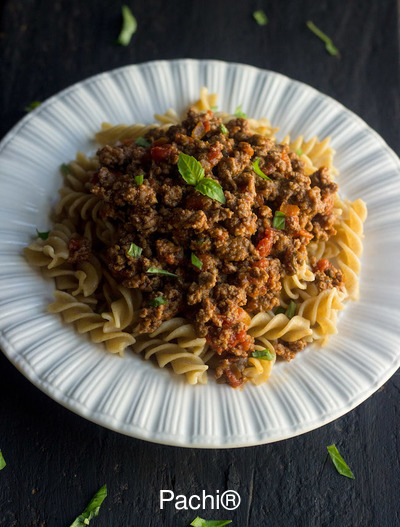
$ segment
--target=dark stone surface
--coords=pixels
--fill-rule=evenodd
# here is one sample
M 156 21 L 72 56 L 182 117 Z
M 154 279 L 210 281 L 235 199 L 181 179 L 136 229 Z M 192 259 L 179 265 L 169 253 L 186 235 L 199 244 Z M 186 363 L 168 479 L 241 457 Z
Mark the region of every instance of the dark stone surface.
M 110 493 L 93 525 L 100 526 L 186 527 L 197 514 L 213 519 L 233 519 L 233 527 L 286 526 L 390 527 L 399 525 L 400 451 L 399 417 L 400 372 L 362 405 L 337 421 L 300 437 L 264 446 L 224 451 L 205 451 L 159 446 L 119 435 L 82 419 L 51 400 L 30 384 L 0 353 L 0 446 L 8 465 L 0 474 L 0 526 L 69 526 L 97 489 L 106 482 Z M 138 21 L 138 30 L 127 49 L 113 45 L 120 28 L 120 5 L 104 0 L 5 0 L 0 6 L 0 137 L 24 115 L 23 108 L 33 100 L 42 100 L 75 82 L 102 71 L 148 60 L 188 57 L 213 58 L 246 63 L 277 71 L 305 82 L 333 97 L 365 119 L 398 154 L 400 150 L 400 103 L 398 11 L 396 0 L 311 1 L 198 1 L 135 0 L 129 3 Z M 243 501 L 237 512 L 177 511 L 171 506 L 160 512 L 158 496 L 162 488 L 187 495 L 233 489 L 239 492 Z M 327 457 L 326 446 L 335 442 L 357 478 L 353 481 L 338 475 Z M 342 53 L 341 60 L 327 55 L 321 42 L 304 27 L 309 18 L 330 35 Z M 260 7 L 269 15 L 269 25 L 259 28 L 250 14 Z

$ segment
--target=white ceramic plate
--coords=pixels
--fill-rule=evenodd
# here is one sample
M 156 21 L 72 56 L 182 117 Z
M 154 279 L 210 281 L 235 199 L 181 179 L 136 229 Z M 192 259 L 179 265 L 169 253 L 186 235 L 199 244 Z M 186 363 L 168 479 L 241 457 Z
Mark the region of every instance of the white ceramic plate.
M 131 66 L 93 77 L 54 96 L 22 120 L 0 143 L 0 318 L 1 344 L 5 353 L 30 381 L 57 401 L 84 417 L 107 427 L 135 437 L 166 444 L 207 448 L 248 446 L 288 438 L 318 427 L 348 412 L 378 389 L 400 366 L 400 337 L 398 331 L 400 316 L 400 212 L 400 161 L 379 136 L 360 119 L 338 103 L 307 86 L 275 73 L 243 65 L 211 61 L 179 60 Z M 49 226 L 48 214 L 61 183 L 59 168 L 61 163 L 74 158 L 77 149 L 92 154 L 97 147 L 91 139 L 103 120 L 115 123 L 153 122 L 153 113 L 163 113 L 169 106 L 181 110 L 198 98 L 199 88 L 204 85 L 219 93 L 219 107 L 232 112 L 240 103 L 249 116 L 265 116 L 285 134 L 323 137 L 330 135 L 337 153 L 335 161 L 342 196 L 350 199 L 363 198 L 368 206 L 360 302 L 347 305 L 339 324 L 339 332 L 323 350 L 310 346 L 289 364 L 277 363 L 269 382 L 259 387 L 247 385 L 241 393 L 211 380 L 207 386 L 189 386 L 182 379 L 129 352 L 125 359 L 114 356 L 64 324 L 58 316 L 46 313 L 46 305 L 52 301 L 52 285 L 26 264 L 21 249 L 30 242 L 36 230 L 47 231 Z

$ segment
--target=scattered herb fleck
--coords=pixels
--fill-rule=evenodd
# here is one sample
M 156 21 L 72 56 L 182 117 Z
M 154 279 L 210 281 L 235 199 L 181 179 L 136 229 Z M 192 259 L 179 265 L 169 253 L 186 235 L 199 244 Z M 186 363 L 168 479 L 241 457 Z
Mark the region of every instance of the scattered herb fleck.
M 0 470 L 2 470 L 6 465 L 6 463 L 1 450 L 0 451 Z
M 295 314 L 297 309 L 297 305 L 292 299 L 285 313 L 285 314 L 290 320 Z
M 252 357 L 257 358 L 263 360 L 267 360 L 269 361 L 274 360 L 275 356 L 275 353 L 271 352 L 267 347 L 267 349 L 261 350 L 257 350 L 253 352 L 252 353 Z
M 61 172 L 66 176 L 66 175 L 71 174 L 71 171 L 68 165 L 64 163 L 63 163 L 60 168 L 61 168 Z
M 203 265 L 203 263 L 192 251 L 191 256 L 191 263 L 196 267 L 199 269 L 201 269 Z
M 275 312 L 275 315 L 284 314 L 285 314 L 286 310 L 282 307 L 281 306 L 277 308 Z
M 224 124 L 221 124 L 220 131 L 221 129 L 221 131 L 224 135 L 228 135 L 229 131 L 228 133 L 228 130 Z
M 107 495 L 107 487 L 105 484 L 93 497 L 81 515 L 77 517 L 70 527 L 84 527 L 88 525 L 93 518 L 98 516 L 101 505 Z
M 143 184 L 144 177 L 143 174 L 139 175 L 138 175 L 134 177 L 135 182 L 138 186 L 139 185 Z
M 218 106 L 216 105 L 212 106 L 209 108 L 214 112 L 218 110 Z
M 129 7 L 124 4 L 121 9 L 122 13 L 122 28 L 118 38 L 117 43 L 122 46 L 128 46 L 131 40 L 132 36 L 136 31 L 137 27 L 137 22 L 131 11 Z
M 178 170 L 185 181 L 190 185 L 194 186 L 197 191 L 224 204 L 226 202 L 222 187 L 218 182 L 210 178 L 205 178 L 204 170 L 201 164 L 192 156 L 180 152 L 178 163 Z
M 301 156 L 303 154 L 303 150 L 300 148 L 296 150 L 296 154 L 299 156 Z
M 144 136 L 140 136 L 135 140 L 135 144 L 142 147 L 147 148 L 151 146 L 151 142 L 143 137 Z
M 143 250 L 142 248 L 133 243 L 132 242 L 128 251 L 127 250 L 127 255 L 128 255 L 135 258 L 139 258 Z
M 354 475 L 344 460 L 339 453 L 337 448 L 335 444 L 331 444 L 333 445 L 327 446 L 327 449 L 334 465 L 337 471 L 342 475 L 347 477 L 351 479 L 355 479 Z
M 167 301 L 164 297 L 160 296 L 162 297 L 156 297 L 150 300 L 149 302 L 149 306 L 153 307 L 157 307 L 159 306 L 167 303 Z
M 252 163 L 252 167 L 255 172 L 264 179 L 271 181 L 271 179 L 263 172 L 259 166 L 260 158 L 258 158 Z
M 242 106 L 241 104 L 236 108 L 235 112 L 235 116 L 238 118 L 242 118 L 246 119 L 247 118 L 247 114 L 245 114 L 242 110 Z
M 36 227 L 36 230 L 37 236 L 43 240 L 47 240 L 47 239 L 49 235 L 50 231 L 44 232 L 40 232 Z
M 268 24 L 268 18 L 264 11 L 262 10 L 255 10 L 257 11 L 253 12 L 253 17 L 259 26 L 264 26 Z
M 334 45 L 331 39 L 324 33 L 311 21 L 307 21 L 307 27 L 319 38 L 325 43 L 325 47 L 328 52 L 330 55 L 340 57 L 340 55 L 339 51 Z
M 190 526 L 195 527 L 223 527 L 233 522 L 230 520 L 225 521 L 211 520 L 206 520 L 199 517 L 195 518 L 190 525 Z
M 169 272 L 162 269 L 159 269 L 153 266 L 150 266 L 147 270 L 146 272 L 149 274 L 159 274 L 174 277 L 178 277 L 178 275 Z
M 41 103 L 40 101 L 34 101 L 32 102 L 24 108 L 25 112 L 29 113 L 30 112 L 35 109 L 42 104 Z
M 285 213 L 280 211 L 276 211 L 273 220 L 273 228 L 282 230 L 285 229 L 285 218 L 286 214 Z

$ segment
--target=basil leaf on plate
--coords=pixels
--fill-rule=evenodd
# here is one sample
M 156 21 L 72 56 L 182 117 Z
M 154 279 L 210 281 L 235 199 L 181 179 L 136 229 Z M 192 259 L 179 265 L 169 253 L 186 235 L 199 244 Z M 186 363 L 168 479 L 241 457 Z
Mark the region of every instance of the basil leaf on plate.
M 325 43 L 325 47 L 329 54 L 340 57 L 340 55 L 339 51 L 334 45 L 331 39 L 324 33 L 311 21 L 307 21 L 306 25 L 313 33 Z
M 253 352 L 252 353 L 252 357 L 257 358 L 261 360 L 266 360 L 270 361 L 275 359 L 275 353 L 272 352 L 267 348 L 263 350 L 257 350 Z
M 199 517 L 195 518 L 190 525 L 190 526 L 195 527 L 223 527 L 233 522 L 230 520 L 225 521 L 211 520 L 206 520 Z
M 89 525 L 91 519 L 98 516 L 101 505 L 107 495 L 107 487 L 105 484 L 93 497 L 81 515 L 77 517 L 70 527 L 84 527 Z
M 281 230 L 284 230 L 285 228 L 285 220 L 286 214 L 280 211 L 276 211 L 273 220 L 273 228 Z
M 337 471 L 342 475 L 347 477 L 351 479 L 355 479 L 354 475 L 342 457 L 339 453 L 337 448 L 335 444 L 331 444 L 333 445 L 327 446 L 327 449 L 334 465 Z
M 285 313 L 285 314 L 290 320 L 295 314 L 297 309 L 297 305 L 292 299 Z
M 242 110 L 242 106 L 241 104 L 236 108 L 235 112 L 235 116 L 238 118 L 242 118 L 246 119 L 247 118 L 247 114 L 245 114 Z
M 124 4 L 121 9 L 122 13 L 122 27 L 121 31 L 117 40 L 117 44 L 124 46 L 128 46 L 131 40 L 132 36 L 136 31 L 137 27 L 137 22 L 131 11 L 129 7 Z
M 259 166 L 260 158 L 258 158 L 252 163 L 252 167 L 255 172 L 261 177 L 266 180 L 267 180 L 271 181 L 271 179 L 263 172 Z
M 1 450 L 0 451 L 0 470 L 2 470 L 6 465 L 6 463 Z
M 44 232 L 40 232 L 36 227 L 36 232 L 38 237 L 43 240 L 47 240 L 47 239 L 49 235 L 50 231 Z
M 191 256 L 191 263 L 196 267 L 201 270 L 203 263 L 192 251 Z
M 35 109 L 42 104 L 41 103 L 40 101 L 34 101 L 32 102 L 24 108 L 25 112 L 29 113 L 30 112 Z
M 160 296 L 161 297 L 156 297 L 150 300 L 149 302 L 149 306 L 153 307 L 157 307 L 159 306 L 167 303 L 167 301 L 164 297 Z
M 253 17 L 259 26 L 264 26 L 268 24 L 268 18 L 264 11 L 262 10 L 258 10 L 254 12 L 253 13 Z
M 189 185 L 196 186 L 205 176 L 204 170 L 201 164 L 192 156 L 187 155 L 183 153 L 180 153 L 178 163 L 178 169 L 180 173 L 183 178 Z
M 142 147 L 147 148 L 151 146 L 151 142 L 143 137 L 144 136 L 140 136 L 135 140 L 135 144 Z
M 171 273 L 162 269 L 157 268 L 153 266 L 150 266 L 147 270 L 146 272 L 149 274 L 157 274 L 175 277 L 178 277 L 178 275 Z
M 221 132 L 225 135 L 228 135 L 229 131 L 228 133 L 228 130 L 224 124 L 221 124 L 220 128 Z
M 134 176 L 135 183 L 139 186 L 139 185 L 143 184 L 144 177 L 142 173 L 141 175 Z
M 143 250 L 142 248 L 133 243 L 132 242 L 128 251 L 127 250 L 127 255 L 128 255 L 135 258 L 139 258 Z
M 195 186 L 196 190 L 202 194 L 218 201 L 223 204 L 227 203 L 226 202 L 222 187 L 218 182 L 210 178 L 204 178 Z

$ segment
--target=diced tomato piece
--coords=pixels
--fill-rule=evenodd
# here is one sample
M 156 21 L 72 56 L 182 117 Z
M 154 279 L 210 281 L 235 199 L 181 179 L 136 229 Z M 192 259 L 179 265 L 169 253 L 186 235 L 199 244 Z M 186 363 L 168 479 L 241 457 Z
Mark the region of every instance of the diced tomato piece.
M 300 209 L 299 208 L 297 205 L 293 205 L 282 203 L 279 210 L 288 216 L 294 216 L 298 215 Z
M 319 260 L 314 267 L 314 270 L 317 271 L 325 272 L 327 270 L 332 268 L 333 267 L 331 263 L 328 259 L 324 258 Z
M 207 155 L 207 159 L 210 164 L 210 165 L 215 166 L 223 156 L 222 152 L 221 151 L 221 147 L 217 145 L 213 145 L 210 149 Z
M 165 145 L 157 146 L 153 146 L 151 149 L 151 155 L 153 160 L 157 163 L 159 163 L 165 161 L 170 157 L 172 152 L 174 148 L 171 144 L 163 144 Z
M 309 240 L 311 240 L 314 236 L 313 234 L 308 231 L 304 229 L 301 229 L 301 230 L 293 234 L 293 237 L 298 237 L 302 236 Z
M 207 121 L 197 123 L 197 124 L 194 128 L 191 134 L 192 138 L 197 139 L 199 140 L 203 138 L 206 133 L 210 130 L 210 124 L 208 120 L 205 120 Z
M 256 247 L 259 252 L 260 256 L 264 258 L 268 256 L 271 252 L 274 240 L 274 230 L 270 228 L 265 229 L 264 237 L 259 242 Z

